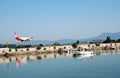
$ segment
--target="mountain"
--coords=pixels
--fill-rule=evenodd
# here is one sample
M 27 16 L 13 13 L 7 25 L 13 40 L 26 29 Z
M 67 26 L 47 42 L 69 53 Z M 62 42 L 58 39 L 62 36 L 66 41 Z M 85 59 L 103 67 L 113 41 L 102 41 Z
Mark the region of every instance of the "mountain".
M 23 43 L 20 42 L 16 44 L 25 44 L 23 45 L 28 44 L 36 45 L 41 44 L 47 45 L 50 44 L 57 42 L 62 44 L 73 43 L 77 41 L 78 40 L 81 42 L 83 42 L 95 40 L 105 40 L 107 36 L 110 36 L 111 39 L 120 39 L 120 32 L 115 32 L 117 33 L 103 33 L 98 36 L 90 38 L 84 39 L 64 39 L 51 41 L 47 40 L 34 40 L 30 42 L 21 42 Z
M 119 39 L 120 37 L 120 32 L 115 32 L 117 33 L 103 33 L 96 37 L 89 38 L 87 39 L 83 39 L 88 41 L 95 40 L 105 40 L 107 36 L 110 36 L 111 39 Z
M 54 43 L 52 42 L 54 41 L 44 40 L 31 40 L 33 41 L 23 42 L 18 42 L 15 44 L 26 45 L 37 45 L 42 44 L 46 45 Z
M 34 45 L 37 45 L 42 44 L 47 45 L 55 43 L 55 42 L 63 44 L 72 43 L 76 41 L 77 40 L 69 39 L 63 39 L 59 40 L 55 40 L 53 41 L 45 40 L 35 40 L 28 42 L 18 42 L 15 44 L 26 45 L 32 45 L 30 44 Z
M 110 36 L 111 39 L 116 39 L 114 40 L 119 39 L 120 39 L 120 32 L 115 32 L 117 33 L 103 33 L 95 37 L 83 39 L 68 39 L 56 40 L 56 42 L 63 43 L 72 43 L 78 40 L 81 42 L 86 42 L 94 40 L 105 40 L 107 36 Z

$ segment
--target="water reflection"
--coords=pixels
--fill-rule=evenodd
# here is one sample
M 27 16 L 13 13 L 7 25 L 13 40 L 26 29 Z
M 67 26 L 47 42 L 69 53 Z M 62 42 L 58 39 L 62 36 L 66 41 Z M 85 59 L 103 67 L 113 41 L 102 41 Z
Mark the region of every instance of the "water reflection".
M 15 64 L 16 68 L 17 68 L 24 64 L 28 64 L 28 61 L 30 64 L 31 61 L 38 60 L 42 60 L 52 58 L 60 58 L 65 57 L 72 56 L 72 53 L 60 53 L 62 54 L 56 53 L 47 53 L 49 54 L 45 54 L 31 55 L 24 55 L 14 56 L 4 57 L 0 57 L 0 64 L 5 64 L 9 66 L 9 65 L 11 62 L 15 62 Z
M 21 59 L 17 59 L 16 62 L 16 67 L 18 68 L 21 62 Z
M 120 51 L 112 50 L 107 50 L 109 51 L 105 50 L 107 51 L 95 52 L 94 53 L 94 54 L 80 55 L 73 55 L 73 58 L 77 59 L 75 60 L 81 60 L 79 61 L 86 62 L 91 60 L 95 57 L 93 56 L 103 56 L 116 55 L 120 55 Z
M 120 55 L 120 51 L 114 50 L 109 50 L 107 51 L 108 50 L 100 52 L 95 52 L 95 55 L 98 56 L 102 56 L 115 55 Z
M 51 53 L 45 54 L 31 55 L 24 55 L 14 56 L 4 57 L 0 57 L 0 66 L 2 64 L 6 64 L 8 69 L 9 67 L 9 65 L 11 62 L 15 64 L 13 65 L 17 67 L 16 68 L 20 67 L 22 65 L 29 64 L 31 61 L 40 60 L 48 59 L 53 58 L 60 58 L 67 57 L 71 57 L 78 60 L 85 62 L 86 60 L 86 62 L 91 60 L 95 57 L 93 56 L 101 56 L 105 55 L 103 56 L 108 55 L 119 55 L 120 53 L 120 51 L 105 51 L 103 52 L 95 52 L 94 54 L 86 55 L 77 55 L 73 56 L 73 53 L 59 53 L 61 54 L 57 53 Z

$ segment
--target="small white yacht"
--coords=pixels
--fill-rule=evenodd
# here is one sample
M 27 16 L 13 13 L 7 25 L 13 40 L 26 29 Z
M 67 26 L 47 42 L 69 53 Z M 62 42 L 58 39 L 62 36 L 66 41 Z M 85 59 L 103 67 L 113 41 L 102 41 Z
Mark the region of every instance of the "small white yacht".
M 77 55 L 88 55 L 93 54 L 93 51 L 86 51 L 82 50 L 84 51 L 75 51 L 74 54 Z

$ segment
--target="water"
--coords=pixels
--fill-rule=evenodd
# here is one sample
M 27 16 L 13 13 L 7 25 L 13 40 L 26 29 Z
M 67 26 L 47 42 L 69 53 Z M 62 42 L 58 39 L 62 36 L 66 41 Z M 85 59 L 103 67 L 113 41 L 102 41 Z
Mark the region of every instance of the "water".
M 0 78 L 120 78 L 120 52 L 112 51 L 113 52 L 110 51 L 106 52 L 102 52 L 104 53 L 98 52 L 94 55 L 84 56 L 74 56 L 74 58 L 72 54 L 47 54 L 37 55 L 23 56 L 11 57 L 7 58 L 3 57 L 0 58 Z

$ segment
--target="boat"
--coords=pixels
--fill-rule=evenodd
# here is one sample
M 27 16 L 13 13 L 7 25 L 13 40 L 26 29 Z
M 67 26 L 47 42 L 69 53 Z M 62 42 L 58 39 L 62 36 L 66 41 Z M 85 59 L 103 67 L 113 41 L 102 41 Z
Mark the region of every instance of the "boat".
M 84 51 L 76 51 L 75 50 L 74 55 L 89 55 L 95 53 L 92 51 L 86 51 L 82 50 Z
M 79 61 L 86 62 L 92 60 L 94 56 L 94 54 L 89 54 L 85 55 L 86 54 L 82 55 L 75 55 L 72 57 L 76 58 L 74 59 Z
M 90 58 L 94 56 L 94 54 L 91 54 L 87 55 L 77 55 L 73 56 L 74 58 L 81 59 Z

